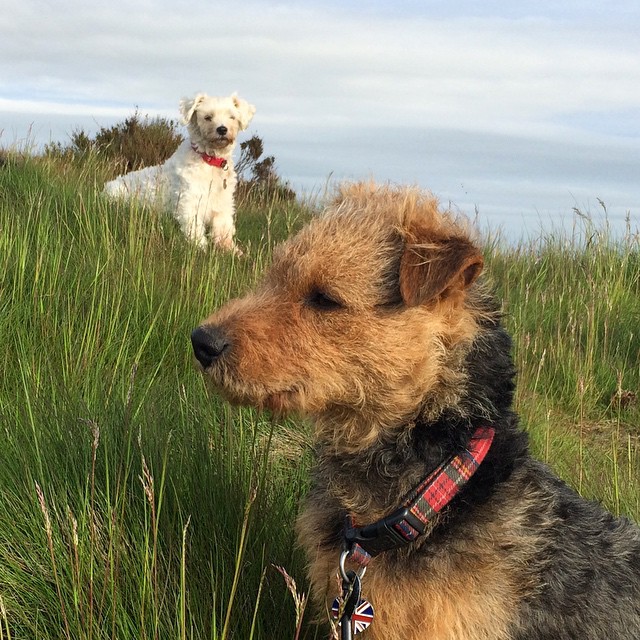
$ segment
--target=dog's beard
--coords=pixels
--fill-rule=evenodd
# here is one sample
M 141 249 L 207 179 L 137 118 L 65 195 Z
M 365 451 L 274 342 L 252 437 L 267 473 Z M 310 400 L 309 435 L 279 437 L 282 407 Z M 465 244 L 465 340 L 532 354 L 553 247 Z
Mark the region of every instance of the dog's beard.
M 259 408 L 265 408 L 271 411 L 274 415 L 281 416 L 285 416 L 294 413 L 302 412 L 304 406 L 303 399 L 303 395 L 300 389 L 296 388 L 292 388 L 287 390 L 266 394 L 258 404 Z
M 233 144 L 234 141 L 235 140 L 227 136 L 218 136 L 208 141 L 208 145 L 209 145 L 215 149 L 224 149 L 228 147 Z

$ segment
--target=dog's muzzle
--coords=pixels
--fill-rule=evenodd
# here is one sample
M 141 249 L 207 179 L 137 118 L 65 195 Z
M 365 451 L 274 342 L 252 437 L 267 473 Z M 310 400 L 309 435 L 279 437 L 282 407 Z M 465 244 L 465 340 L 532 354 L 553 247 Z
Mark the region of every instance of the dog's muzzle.
M 231 342 L 226 334 L 220 327 L 203 325 L 193 330 L 191 334 L 192 347 L 196 358 L 205 369 L 209 367 L 225 353 L 231 347 Z
M 213 146 L 218 149 L 223 149 L 228 147 L 233 144 L 234 140 L 227 136 L 215 136 L 212 141 Z

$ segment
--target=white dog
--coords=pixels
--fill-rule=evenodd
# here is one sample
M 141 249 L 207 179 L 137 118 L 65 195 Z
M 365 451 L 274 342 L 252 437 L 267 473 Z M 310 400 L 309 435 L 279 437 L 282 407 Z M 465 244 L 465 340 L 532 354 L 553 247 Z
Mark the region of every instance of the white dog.
M 255 112 L 255 107 L 234 94 L 228 97 L 211 97 L 201 93 L 194 97 L 181 100 L 180 107 L 183 123 L 188 127 L 189 137 L 163 165 L 148 167 L 119 177 L 105 185 L 105 192 L 112 197 L 136 198 L 147 202 L 154 201 L 173 212 L 185 235 L 203 249 L 208 245 L 207 232 L 216 245 L 236 253 L 240 253 L 234 241 L 234 193 L 237 180 L 232 157 L 238 132 L 247 128 Z

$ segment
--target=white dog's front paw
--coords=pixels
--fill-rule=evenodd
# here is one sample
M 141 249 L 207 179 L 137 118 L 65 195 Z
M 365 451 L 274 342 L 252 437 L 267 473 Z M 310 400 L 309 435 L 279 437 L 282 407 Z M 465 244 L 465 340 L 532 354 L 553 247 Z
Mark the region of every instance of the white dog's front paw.
M 194 243 L 200 250 L 205 251 L 207 250 L 209 246 L 209 242 L 206 236 L 195 238 L 191 238 Z
M 223 236 L 214 236 L 213 241 L 216 247 L 218 248 L 234 254 L 235 256 L 239 257 L 243 255 L 243 251 L 238 246 L 235 242 L 232 235 L 225 235 Z
M 185 224 L 181 223 L 181 228 L 186 238 L 200 249 L 205 251 L 208 247 L 209 243 L 204 225 L 196 224 Z

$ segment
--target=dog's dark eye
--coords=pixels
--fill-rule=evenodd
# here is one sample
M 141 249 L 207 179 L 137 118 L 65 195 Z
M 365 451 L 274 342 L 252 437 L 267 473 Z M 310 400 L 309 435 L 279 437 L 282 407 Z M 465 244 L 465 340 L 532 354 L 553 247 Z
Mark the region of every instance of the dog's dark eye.
M 207 115 L 203 118 L 207 121 L 212 121 L 213 117 L 211 115 Z
M 236 117 L 233 115 L 231 115 L 229 116 L 231 120 L 236 120 Z
M 323 311 L 330 311 L 339 309 L 343 307 L 342 303 L 341 303 L 320 290 L 313 290 L 307 298 L 306 301 L 309 306 L 315 309 Z

